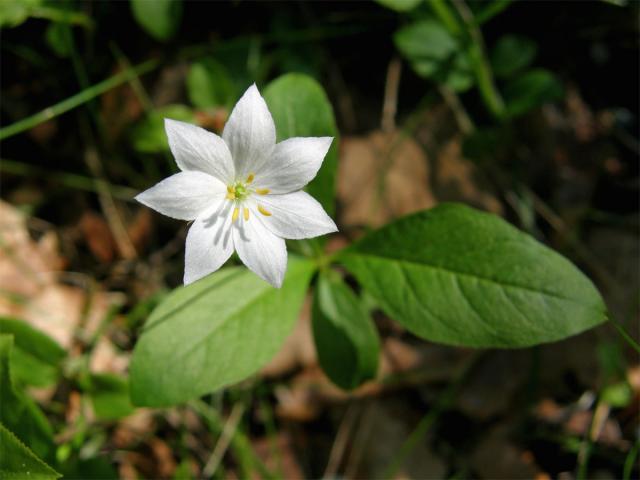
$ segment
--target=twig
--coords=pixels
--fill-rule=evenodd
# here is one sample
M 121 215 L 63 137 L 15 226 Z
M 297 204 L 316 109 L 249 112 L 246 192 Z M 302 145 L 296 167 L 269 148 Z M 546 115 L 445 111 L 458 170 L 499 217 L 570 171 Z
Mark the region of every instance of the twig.
M 95 147 L 91 146 L 85 150 L 85 161 L 91 172 L 95 177 L 95 183 L 98 194 L 99 203 L 111 230 L 121 255 L 126 259 L 131 259 L 136 258 L 137 254 L 129 236 L 123 221 L 118 211 L 109 187 L 109 183 L 105 179 L 101 162 Z
M 395 130 L 395 118 L 397 110 L 398 93 L 402 68 L 402 64 L 400 60 L 397 56 L 394 56 L 389 63 L 387 70 L 384 98 L 381 122 L 381 129 L 385 132 L 391 132 Z
M 439 84 L 438 87 L 440 93 L 447 104 L 453 113 L 457 124 L 463 134 L 468 135 L 475 130 L 475 126 L 473 122 L 464 107 L 457 94 L 447 86 L 443 84 Z
M 244 405 L 240 402 L 235 403 L 231 413 L 225 425 L 222 433 L 210 458 L 203 469 L 203 474 L 205 477 L 209 477 L 213 476 L 226 452 L 237 429 L 239 423 L 245 410 Z
M 335 478 L 337 470 L 344 454 L 350 435 L 359 413 L 356 405 L 352 404 L 348 408 L 339 426 L 330 454 L 326 469 L 322 478 Z

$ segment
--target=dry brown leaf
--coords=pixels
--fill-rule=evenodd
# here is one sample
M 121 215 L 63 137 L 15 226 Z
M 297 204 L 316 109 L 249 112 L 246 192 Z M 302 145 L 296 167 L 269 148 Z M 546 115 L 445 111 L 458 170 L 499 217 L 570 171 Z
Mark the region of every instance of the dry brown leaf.
M 122 295 L 105 292 L 98 289 L 86 289 L 75 285 L 82 283 L 90 283 L 91 280 L 82 275 L 60 272 L 65 263 L 59 253 L 54 232 L 47 232 L 37 241 L 32 240 L 27 229 L 27 220 L 18 210 L 6 203 L 0 201 L 0 237 L 2 241 L 0 252 L 0 292 L 0 314 L 13 316 L 24 320 L 52 337 L 64 348 L 70 348 L 76 335 L 86 339 L 95 333 L 111 308 L 122 301 Z M 74 285 L 60 283 L 63 277 L 74 282 Z
M 79 222 L 79 226 L 89 249 L 96 258 L 103 263 L 108 263 L 114 260 L 117 253 L 117 246 L 110 229 L 104 218 L 100 215 L 87 210 L 82 215 Z
M 455 137 L 440 148 L 436 161 L 437 165 L 433 189 L 438 201 L 457 201 L 467 203 L 476 207 L 499 215 L 504 212 L 501 203 L 490 193 L 481 188 L 481 183 L 477 177 L 477 170 L 474 164 L 462 156 L 461 138 Z
M 385 133 L 376 131 L 364 137 L 345 137 L 341 145 L 341 159 L 339 165 L 337 192 L 342 209 L 341 214 L 341 223 L 346 226 L 380 226 L 397 217 L 433 206 L 436 202 L 431 192 L 428 161 L 421 147 L 412 138 L 404 136 L 399 133 Z

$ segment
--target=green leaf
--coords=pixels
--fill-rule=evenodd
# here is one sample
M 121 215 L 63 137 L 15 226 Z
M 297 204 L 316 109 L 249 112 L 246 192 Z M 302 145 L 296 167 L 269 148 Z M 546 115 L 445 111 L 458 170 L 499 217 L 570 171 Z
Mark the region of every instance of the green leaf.
M 214 59 L 208 58 L 199 61 L 192 64 L 187 77 L 187 89 L 190 100 L 193 105 L 199 108 L 206 108 L 222 106 L 231 107 L 237 99 L 237 89 L 229 73 L 225 67 Z
M 2 0 L 0 3 L 0 27 L 15 27 L 21 24 L 30 17 L 34 9 L 38 7 L 42 4 L 42 0 Z
M 634 393 L 629 384 L 625 380 L 606 387 L 601 391 L 600 399 L 614 408 L 623 408 L 628 406 L 633 401 Z
M 565 258 L 496 216 L 457 204 L 442 204 L 431 210 L 406 217 L 368 235 L 347 250 L 340 259 L 366 290 L 376 298 L 385 312 L 419 337 L 448 344 L 476 347 L 521 347 L 560 340 L 606 321 L 606 308 L 600 295 L 590 280 Z
M 457 41 L 442 24 L 434 20 L 427 19 L 410 24 L 397 31 L 394 35 L 394 41 L 399 51 L 412 63 L 421 63 L 421 75 L 429 75 L 435 72 L 443 62 L 454 55 L 458 48 Z
M 527 112 L 545 103 L 558 100 L 562 98 L 564 94 L 563 86 L 559 81 L 551 72 L 541 69 L 537 69 L 526 72 L 506 85 L 504 92 L 504 97 L 507 110 L 507 114 L 511 117 L 517 116 Z
M 275 289 L 245 268 L 226 268 L 190 285 L 176 289 L 153 311 L 135 348 L 130 369 L 131 396 L 134 405 L 169 406 L 200 396 L 245 379 L 254 373 L 276 353 L 297 319 L 314 266 L 309 261 L 290 258 L 284 285 L 279 289 Z
M 45 40 L 48 45 L 55 54 L 60 57 L 65 58 L 70 56 L 72 52 L 71 35 L 69 26 L 63 23 L 55 23 L 51 22 L 48 26 L 45 32 Z
M 315 344 L 320 364 L 327 376 L 338 386 L 347 390 L 355 388 L 366 381 L 374 378 L 377 372 L 380 344 L 377 332 L 365 308 L 349 287 L 339 278 L 330 278 L 326 275 L 321 275 L 317 287 L 313 307 L 312 324 Z
M 424 0 L 376 0 L 376 2 L 385 7 L 398 12 L 407 12 L 417 7 Z
M 286 74 L 272 81 L 264 90 L 264 97 L 275 122 L 278 142 L 291 137 L 322 136 L 333 136 L 334 140 L 315 179 L 306 187 L 306 191 L 320 202 L 330 216 L 335 212 L 335 180 L 338 157 L 338 149 L 339 139 L 332 107 L 322 87 L 313 78 L 300 74 Z
M 125 417 L 133 413 L 134 409 L 130 401 L 129 394 L 129 388 L 127 380 L 121 377 L 111 374 L 92 374 L 90 378 L 90 388 L 89 395 L 92 401 L 95 413 L 98 418 L 102 420 L 113 420 Z
M 169 150 L 168 141 L 164 126 L 164 122 L 165 118 L 194 123 L 195 117 L 191 109 L 183 105 L 169 105 L 155 110 L 151 112 L 139 123 L 132 130 L 131 137 L 134 147 L 137 151 L 145 153 L 158 153 Z
M 160 41 L 165 41 L 173 37 L 177 31 L 179 27 L 182 15 L 182 0 L 131 0 L 131 8 L 135 19 L 140 26 L 151 36 Z
M 28 445 L 38 456 L 47 458 L 51 451 L 53 443 L 51 428 L 45 416 L 31 399 L 20 393 L 15 391 L 12 381 L 10 366 L 10 360 L 12 356 L 13 342 L 13 335 L 0 334 L 0 406 L 0 422 L 13 432 L 23 442 Z
M 50 385 L 56 382 L 59 376 L 59 364 L 66 355 L 65 350 L 49 337 L 40 331 L 35 329 L 25 322 L 20 320 L 0 316 L 0 334 L 13 334 L 15 344 L 11 355 L 12 377 L 17 384 L 24 384 L 42 387 Z
M 467 90 L 473 85 L 474 77 L 467 54 L 459 45 L 457 41 L 441 23 L 433 20 L 423 20 L 404 27 L 395 33 L 394 40 L 399 51 L 410 63 L 415 72 L 422 77 L 432 79 L 438 83 L 445 84 L 455 91 L 462 92 Z
M 529 66 L 533 61 L 537 53 L 537 46 L 535 42 L 529 38 L 517 35 L 505 35 L 499 39 L 491 53 L 491 62 L 493 70 L 496 76 L 501 77 L 508 77 L 521 70 Z
M 54 480 L 62 476 L 41 460 L 10 431 L 0 422 L 0 478 L 4 480 L 22 480 L 26 479 L 35 480 Z

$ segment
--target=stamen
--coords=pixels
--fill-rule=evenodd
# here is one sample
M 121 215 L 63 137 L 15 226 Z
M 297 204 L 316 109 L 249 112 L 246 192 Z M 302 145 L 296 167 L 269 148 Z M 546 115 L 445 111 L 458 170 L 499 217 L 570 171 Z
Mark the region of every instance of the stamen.
M 265 195 L 269 193 L 270 191 L 269 189 L 265 188 L 259 188 L 254 191 L 260 195 Z
M 227 187 L 227 191 L 230 193 L 235 193 L 235 187 L 232 185 L 228 185 Z
M 239 214 L 239 208 L 237 207 L 235 207 L 232 216 L 232 222 L 233 222 L 237 221 Z
M 249 219 L 249 209 L 245 207 L 243 210 L 243 216 L 245 221 L 248 221 Z
M 228 194 L 227 192 L 226 198 L 229 200 L 234 200 L 236 198 L 234 193 L 230 192 Z
M 254 179 L 254 174 L 252 173 L 250 173 L 247 178 L 245 183 L 250 184 Z
M 260 205 L 258 205 L 258 208 L 259 212 L 265 216 L 270 216 L 273 214 Z

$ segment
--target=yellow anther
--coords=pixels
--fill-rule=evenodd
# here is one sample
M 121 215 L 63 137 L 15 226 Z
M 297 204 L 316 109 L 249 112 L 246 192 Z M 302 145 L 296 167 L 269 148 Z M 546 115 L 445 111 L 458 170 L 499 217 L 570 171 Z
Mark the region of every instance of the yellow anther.
M 245 183 L 249 184 L 250 183 L 254 180 L 254 174 L 252 173 L 250 173 L 247 178 Z
M 260 188 L 255 190 L 259 195 L 265 195 L 269 193 L 270 191 L 269 189 L 265 188 Z
M 239 208 L 237 207 L 235 207 L 232 216 L 232 222 L 234 222 L 238 219 L 239 213 Z
M 227 187 L 227 191 L 230 193 L 235 193 L 235 187 L 232 185 L 228 185 Z
M 235 194 L 231 192 L 229 192 L 228 194 L 227 192 L 226 198 L 229 200 L 234 200 L 235 198 Z
M 265 216 L 270 216 L 273 214 L 260 205 L 258 205 L 258 208 L 259 212 Z
M 245 207 L 243 210 L 243 216 L 245 221 L 248 221 L 249 219 L 249 209 Z

